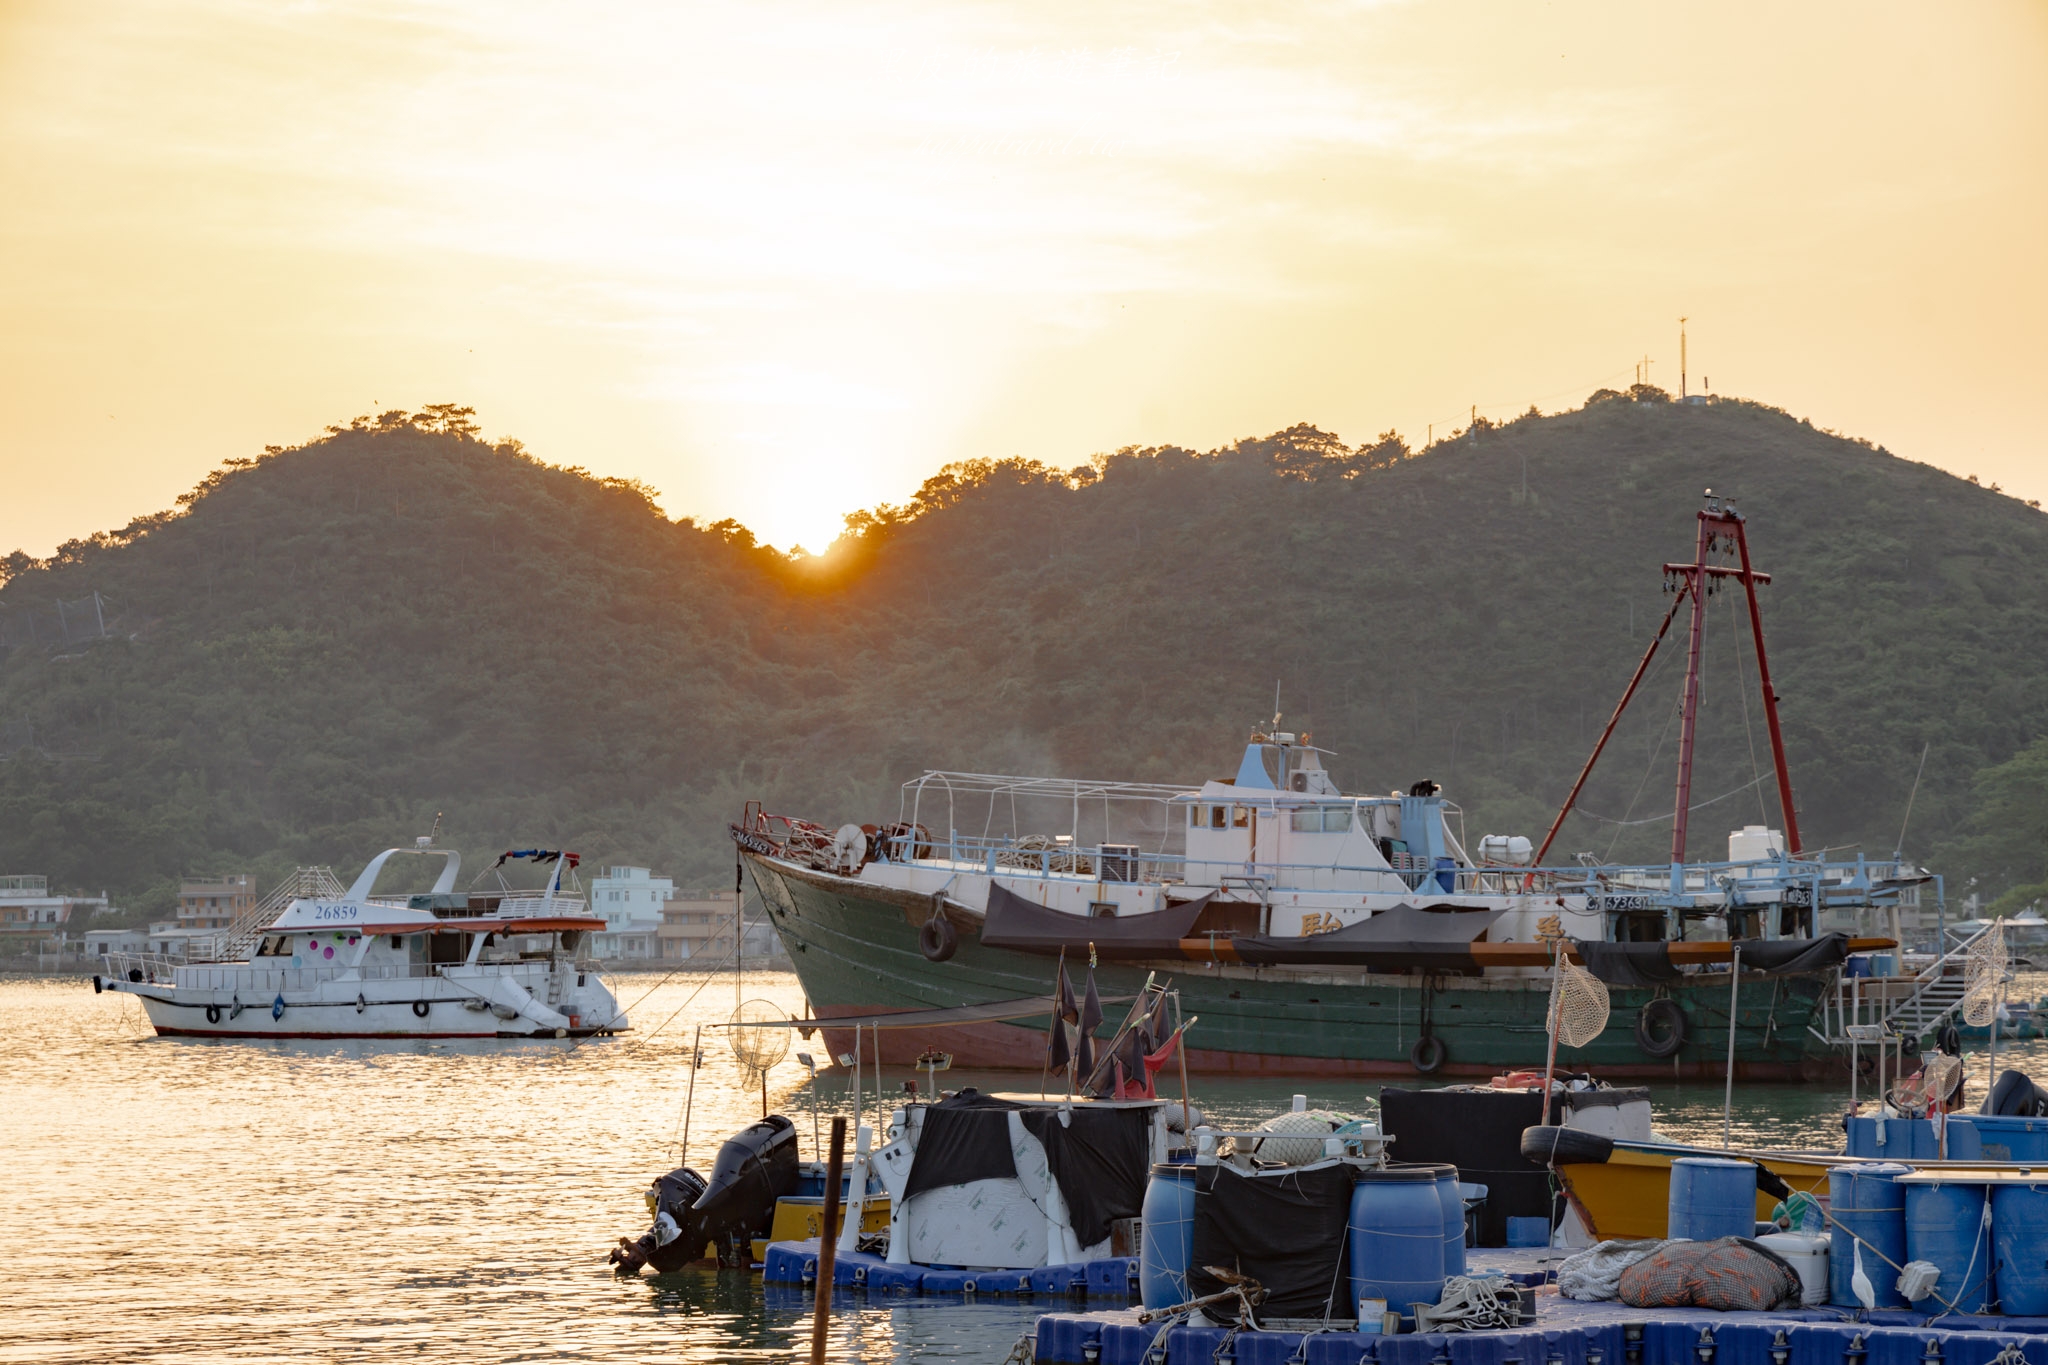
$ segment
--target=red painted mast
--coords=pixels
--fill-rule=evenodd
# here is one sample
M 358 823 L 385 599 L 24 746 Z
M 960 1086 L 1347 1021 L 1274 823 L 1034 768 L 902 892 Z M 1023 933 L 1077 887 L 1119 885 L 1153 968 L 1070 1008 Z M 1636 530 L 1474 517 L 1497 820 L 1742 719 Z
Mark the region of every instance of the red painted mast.
M 1752 569 L 1741 513 L 1707 490 L 1705 507 L 1698 513 L 1699 529 L 1692 563 L 1666 563 L 1665 572 L 1677 585 L 1675 599 L 1532 862 L 1539 867 L 1638 687 L 1681 604 L 1692 597 L 1671 859 L 1675 867 L 1684 863 L 1708 584 L 1715 578 L 1736 578 L 1744 585 L 1758 665 L 1788 848 L 1795 855 L 1802 851 L 1795 806 L 1755 588 L 1772 580 L 1769 574 Z M 1736 551 L 1740 567 L 1710 563 L 1709 556 L 1725 547 Z
M 1755 588 L 1757 582 L 1769 582 L 1769 577 L 1752 571 L 1741 515 L 1728 508 L 1733 524 L 1759 671 L 1759 679 L 1774 762 L 1788 853 L 1797 856 L 1803 851 L 1789 769 L 1782 736 L 1775 692 L 1770 672 Z
M 1665 565 L 1667 576 L 1676 569 L 1684 575 L 1681 591 L 1690 591 L 1692 599 L 1677 769 L 1676 796 L 1670 860 L 1674 866 L 1683 864 L 1685 857 L 1695 731 L 1700 688 L 1700 674 L 1707 595 L 1706 560 L 1715 544 L 1708 510 L 1700 511 L 1694 563 L 1688 566 Z M 1718 511 L 1718 503 L 1709 495 L 1709 507 Z
M 1769 583 L 1770 575 L 1753 570 L 1746 542 L 1743 516 L 1730 504 L 1706 491 L 1706 505 L 1698 514 L 1699 527 L 1695 558 L 1691 564 L 1665 564 L 1666 574 L 1679 578 L 1694 594 L 1691 647 L 1688 662 L 1674 812 L 1672 863 L 1684 863 L 1702 642 L 1708 582 L 1715 578 L 1735 578 L 1742 583 L 1746 596 L 1783 815 L 1785 837 L 1790 853 L 1802 851 L 1796 813 L 1755 589 L 1758 583 Z M 1740 567 L 1709 563 L 1709 556 L 1725 548 L 1736 552 Z

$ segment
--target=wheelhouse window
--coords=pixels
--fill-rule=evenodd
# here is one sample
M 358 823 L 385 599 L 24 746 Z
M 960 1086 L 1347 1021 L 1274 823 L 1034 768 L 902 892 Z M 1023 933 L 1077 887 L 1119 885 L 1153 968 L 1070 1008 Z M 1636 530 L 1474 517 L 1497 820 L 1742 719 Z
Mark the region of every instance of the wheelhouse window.
M 1226 815 L 1228 808 L 1223 806 L 1214 806 L 1210 808 L 1211 822 L 1211 828 L 1220 829 L 1226 828 Z
M 1352 807 L 1348 805 L 1325 806 L 1322 811 L 1322 827 L 1325 832 L 1347 832 L 1351 829 L 1352 815 Z
M 1251 817 L 1251 808 L 1244 806 L 1236 806 L 1231 808 L 1233 826 L 1237 828 L 1245 828 L 1249 826 Z

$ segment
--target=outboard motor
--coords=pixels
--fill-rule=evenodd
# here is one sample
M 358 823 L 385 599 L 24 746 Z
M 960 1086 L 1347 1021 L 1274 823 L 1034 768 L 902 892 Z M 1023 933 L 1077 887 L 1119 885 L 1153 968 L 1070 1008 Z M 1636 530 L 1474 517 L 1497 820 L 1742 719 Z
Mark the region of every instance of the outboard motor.
M 654 1219 L 651 1228 L 637 1240 L 621 1238 L 609 1258 L 620 1274 L 632 1275 L 651 1262 L 659 1274 L 673 1271 L 702 1256 L 708 1239 L 704 1236 L 699 1217 L 692 1208 L 707 1184 L 695 1171 L 684 1166 L 657 1179 L 645 1194 Z
M 751 1239 L 769 1232 L 777 1200 L 796 1187 L 799 1161 L 794 1123 L 782 1115 L 769 1115 L 729 1138 L 721 1147 L 708 1182 L 686 1167 L 659 1179 L 649 1196 L 656 1209 L 655 1225 L 635 1243 L 623 1240 L 611 1258 L 621 1274 L 634 1274 L 647 1263 L 666 1273 L 703 1256 L 709 1243 L 721 1266 L 747 1267 L 752 1259 Z
M 2048 1115 L 2048 1097 L 2025 1073 L 2007 1069 L 2000 1074 L 1979 1111 L 1985 1115 L 2030 1117 Z

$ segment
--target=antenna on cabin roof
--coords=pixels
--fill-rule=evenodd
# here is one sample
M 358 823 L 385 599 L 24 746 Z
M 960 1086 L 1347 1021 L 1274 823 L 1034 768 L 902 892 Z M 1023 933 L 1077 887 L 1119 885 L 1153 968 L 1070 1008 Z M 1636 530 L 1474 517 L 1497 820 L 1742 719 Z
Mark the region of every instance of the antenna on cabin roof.
M 1272 723 L 1273 728 L 1277 730 L 1282 714 L 1280 706 L 1281 688 L 1281 681 L 1276 678 L 1274 712 Z

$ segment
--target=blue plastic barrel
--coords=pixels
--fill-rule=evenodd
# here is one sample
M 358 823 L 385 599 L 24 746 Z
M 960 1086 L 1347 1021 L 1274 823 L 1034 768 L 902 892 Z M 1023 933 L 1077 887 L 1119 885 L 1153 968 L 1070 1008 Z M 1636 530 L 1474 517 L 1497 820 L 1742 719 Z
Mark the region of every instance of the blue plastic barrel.
M 1669 1183 L 1668 1236 L 1702 1241 L 1729 1236 L 1753 1237 L 1757 1220 L 1756 1169 L 1753 1163 L 1729 1159 L 1687 1157 L 1674 1161 Z
M 1992 1190 L 1994 1275 L 2002 1312 L 2013 1316 L 2048 1316 L 2048 1182 L 2040 1185 L 2000 1184 Z
M 1196 1192 L 1196 1166 L 1177 1163 L 1155 1163 L 1143 1201 L 1139 1277 L 1142 1306 L 1151 1310 L 1184 1302 L 1188 1299 L 1187 1275 L 1192 1253 Z
M 1442 1207 L 1444 1247 L 1443 1252 L 1445 1276 L 1465 1275 L 1467 1271 L 1465 1238 L 1466 1226 L 1463 1198 L 1459 1191 L 1459 1172 L 1455 1166 L 1439 1165 L 1435 1168 L 1437 1193 Z
M 1853 1308 L 1861 1304 L 1852 1285 L 1859 1240 L 1863 1268 L 1878 1309 L 1906 1306 L 1896 1287 L 1898 1269 L 1908 1260 L 1903 1189 L 1895 1183 L 1898 1177 L 1909 1174 L 1912 1168 L 1895 1162 L 1836 1166 L 1830 1173 L 1831 1240 L 1829 1262 L 1831 1304 Z
M 1404 1311 L 1414 1302 L 1436 1303 L 1441 1296 L 1444 1278 L 1444 1213 L 1435 1171 L 1428 1168 L 1394 1168 L 1362 1171 L 1354 1186 L 1349 1221 L 1350 1264 L 1353 1305 L 1366 1298 L 1384 1299 L 1391 1311 Z
M 1991 1240 L 1984 1220 L 1988 1191 L 1983 1184 L 1954 1183 L 1926 1184 L 1903 1185 L 1908 1259 L 1932 1262 L 1941 1272 L 1933 1292 L 1955 1311 L 1971 1315 L 1984 1310 L 1991 1300 Z

